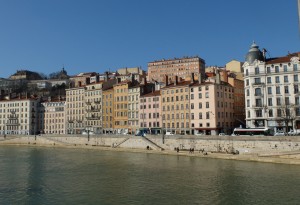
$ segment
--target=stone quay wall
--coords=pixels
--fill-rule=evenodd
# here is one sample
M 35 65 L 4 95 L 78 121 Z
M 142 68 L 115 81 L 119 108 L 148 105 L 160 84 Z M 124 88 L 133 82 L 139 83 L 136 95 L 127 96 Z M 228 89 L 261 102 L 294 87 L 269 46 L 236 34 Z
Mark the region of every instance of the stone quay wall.
M 18 145 L 23 144 L 53 146 L 53 145 L 68 146 L 94 146 L 116 148 L 139 149 L 144 149 L 148 148 L 154 150 L 173 150 L 178 147 L 181 150 L 188 150 L 193 147 L 195 151 L 203 150 L 206 152 L 216 152 L 231 153 L 232 151 L 236 152 L 238 150 L 239 154 L 273 154 L 287 152 L 300 152 L 300 137 L 296 136 L 288 137 L 231 137 L 207 136 L 203 137 L 193 136 L 151 136 L 151 135 L 144 137 L 125 135 L 91 135 L 93 136 L 80 135 L 14 135 L 16 136 L 9 135 L 5 136 L 0 136 L 0 144 L 11 144 Z

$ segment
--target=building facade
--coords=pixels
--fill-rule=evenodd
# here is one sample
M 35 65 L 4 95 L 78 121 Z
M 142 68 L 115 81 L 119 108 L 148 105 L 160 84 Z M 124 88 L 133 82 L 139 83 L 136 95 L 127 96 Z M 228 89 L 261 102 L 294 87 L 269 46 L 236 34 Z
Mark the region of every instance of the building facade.
M 161 95 L 162 103 L 161 101 L 162 113 L 162 127 L 165 132 L 171 132 L 175 134 L 191 134 L 190 121 L 190 91 L 189 86 L 191 82 L 189 81 L 178 81 L 178 77 L 176 75 L 174 83 L 168 84 L 168 76 L 166 76 L 166 86 L 163 88 L 161 88 Z
M 103 133 L 102 120 L 102 88 L 103 82 L 97 82 L 95 83 L 86 85 L 85 87 L 84 96 L 84 107 L 85 105 L 84 113 L 85 117 L 84 122 L 85 130 L 93 131 L 96 135 L 97 134 Z
M 156 134 L 161 134 L 162 132 L 162 125 L 161 104 L 161 99 L 160 90 L 158 90 L 141 96 L 140 99 L 140 108 L 139 106 L 140 114 L 139 112 L 140 116 L 139 122 L 140 130 L 147 133 Z
M 165 82 L 165 76 L 169 76 L 168 82 L 174 82 L 175 80 L 175 76 L 178 76 L 178 79 L 183 78 L 181 79 L 185 79 L 186 77 L 191 75 L 191 73 L 195 73 L 196 78 L 200 72 L 204 77 L 205 71 L 205 61 L 202 59 L 196 56 L 197 57 L 187 57 L 164 60 L 166 59 L 150 62 L 148 64 L 148 81 L 152 81 Z
M 27 97 L 10 98 L 10 97 L 0 100 L 0 134 L 7 135 L 15 134 L 22 135 L 29 135 L 38 134 L 37 118 L 38 112 L 37 106 L 38 108 L 39 98 L 32 98 L 25 96 Z
M 300 103 L 299 82 L 300 66 L 299 61 L 300 53 L 289 54 L 286 56 L 270 59 L 266 59 L 264 51 L 260 51 L 258 46 L 253 42 L 246 57 L 246 61 L 243 66 L 244 68 L 245 88 L 246 122 L 248 127 L 269 127 L 274 129 L 274 131 L 281 130 L 287 132 L 291 129 L 300 129 Z
M 114 133 L 114 90 L 113 88 L 109 88 L 107 89 L 103 89 L 102 93 L 103 95 L 103 104 L 102 102 L 103 108 L 103 112 L 102 110 L 103 116 L 103 133 L 106 134 L 110 134 Z
M 66 132 L 66 117 L 65 108 L 66 102 L 64 101 L 57 101 L 53 100 L 55 101 L 49 101 L 41 103 L 43 105 L 44 109 L 44 128 L 43 133 L 46 134 L 65 134 Z
M 85 125 L 84 121 L 85 117 L 85 104 L 84 106 L 85 100 L 84 102 L 85 91 L 84 87 L 76 87 L 78 88 L 74 88 L 66 89 L 66 124 L 67 134 L 80 134 L 85 129 Z

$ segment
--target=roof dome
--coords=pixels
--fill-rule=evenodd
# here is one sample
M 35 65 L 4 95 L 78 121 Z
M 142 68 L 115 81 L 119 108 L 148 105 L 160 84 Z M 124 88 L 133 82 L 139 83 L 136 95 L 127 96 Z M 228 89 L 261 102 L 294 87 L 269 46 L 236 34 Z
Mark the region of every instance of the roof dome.
M 254 41 L 251 46 L 249 51 L 246 56 L 245 61 L 249 63 L 250 64 L 251 64 L 256 60 L 264 61 L 263 53 L 259 50 L 259 46 L 256 45 Z

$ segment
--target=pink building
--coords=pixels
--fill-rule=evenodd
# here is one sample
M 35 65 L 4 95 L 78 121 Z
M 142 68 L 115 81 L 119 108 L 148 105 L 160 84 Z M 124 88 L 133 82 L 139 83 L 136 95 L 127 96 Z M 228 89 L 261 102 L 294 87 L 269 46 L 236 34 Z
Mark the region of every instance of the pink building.
M 140 112 L 139 110 L 140 116 L 139 122 L 140 126 L 140 130 L 148 133 L 155 134 L 160 134 L 161 132 L 162 121 L 161 114 L 161 98 L 160 91 L 154 91 L 154 92 L 144 95 L 140 96 Z

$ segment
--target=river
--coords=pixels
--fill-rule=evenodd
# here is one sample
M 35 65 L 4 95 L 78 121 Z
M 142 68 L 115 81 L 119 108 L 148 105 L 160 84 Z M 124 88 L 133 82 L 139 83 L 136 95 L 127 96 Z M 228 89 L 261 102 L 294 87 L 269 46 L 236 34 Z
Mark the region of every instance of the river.
M 80 149 L 15 146 L 0 146 L 0 204 L 114 204 L 128 204 L 132 205 L 143 204 L 247 204 L 300 204 L 300 165 L 290 165 L 202 158 L 139 153 L 133 153 Z

